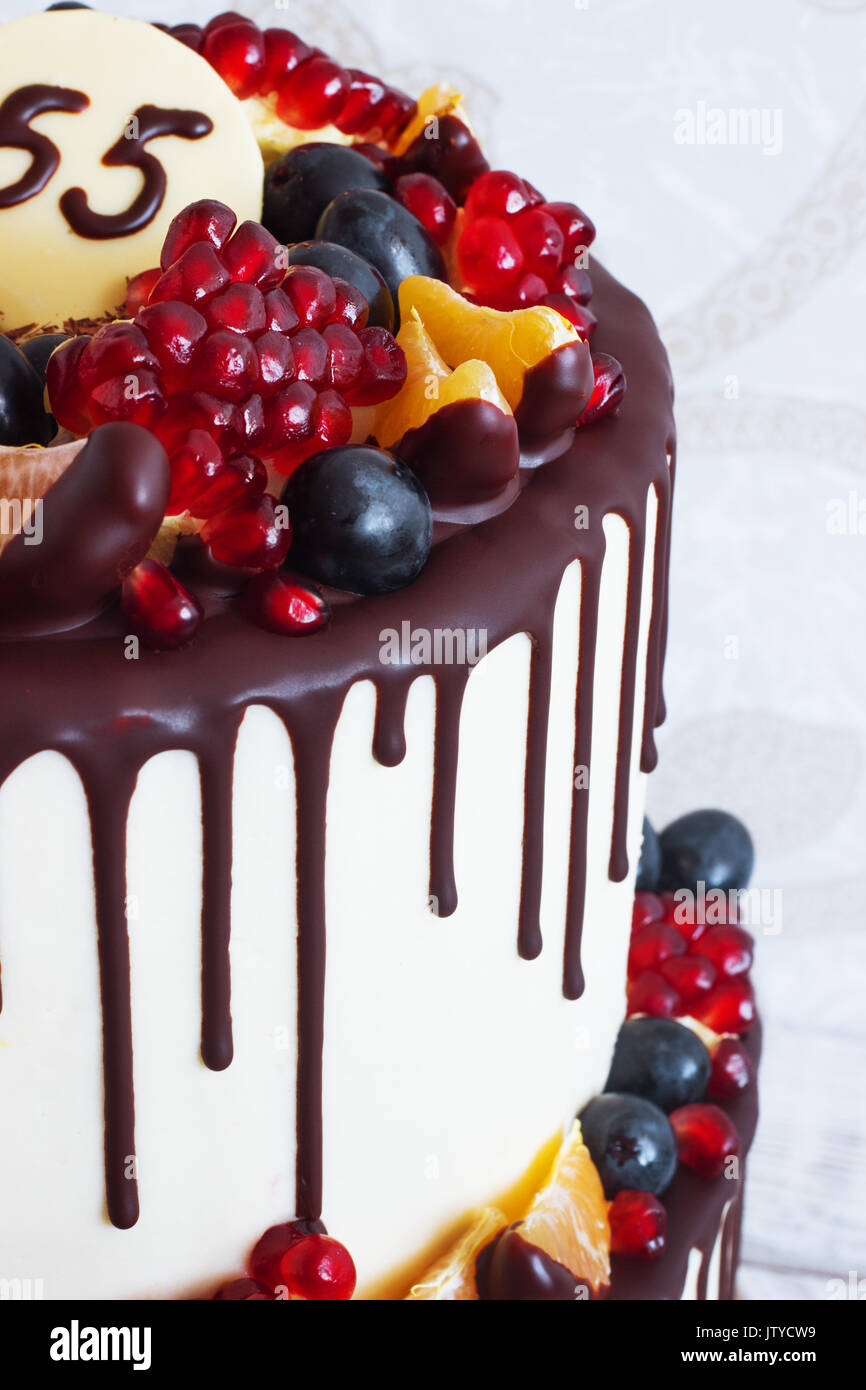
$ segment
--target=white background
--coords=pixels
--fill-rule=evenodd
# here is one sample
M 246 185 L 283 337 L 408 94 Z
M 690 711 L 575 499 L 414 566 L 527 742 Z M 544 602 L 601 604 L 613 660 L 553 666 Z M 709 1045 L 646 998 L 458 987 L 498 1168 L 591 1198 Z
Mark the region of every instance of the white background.
M 671 585 L 672 621 L 667 673 L 669 720 L 660 738 L 661 764 L 650 785 L 650 811 L 658 824 L 699 805 L 720 804 L 740 814 L 752 828 L 759 852 L 755 883 L 783 890 L 783 931 L 760 940 L 757 972 L 766 1027 L 761 1123 L 751 1163 L 740 1297 L 828 1298 L 828 1280 L 866 1277 L 866 775 L 866 534 L 829 535 L 828 506 L 852 492 L 866 514 L 866 408 L 863 403 L 866 298 L 866 0 L 520 0 L 294 0 L 278 11 L 248 0 L 236 6 L 266 23 L 285 23 L 351 64 L 379 72 L 414 92 L 445 77 L 463 89 L 491 163 L 524 172 L 551 197 L 576 200 L 595 219 L 601 259 L 648 300 L 671 352 L 679 399 L 680 458 Z M 758 144 L 684 145 L 674 139 L 678 113 L 700 105 L 781 112 L 782 150 L 766 155 Z M 116 3 L 115 10 L 170 22 L 208 17 L 218 6 L 187 0 L 185 5 Z M 3 1 L 2 18 L 28 12 L 33 4 Z

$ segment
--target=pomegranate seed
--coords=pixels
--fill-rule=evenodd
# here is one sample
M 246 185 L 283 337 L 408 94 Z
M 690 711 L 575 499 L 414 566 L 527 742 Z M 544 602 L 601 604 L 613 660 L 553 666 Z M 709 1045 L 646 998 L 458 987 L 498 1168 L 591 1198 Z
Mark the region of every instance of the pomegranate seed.
M 203 616 L 203 610 L 199 602 L 164 565 L 152 559 L 145 559 L 124 579 L 121 592 L 122 608 L 134 631 L 148 646 L 156 650 L 172 650 L 182 647 L 194 637 Z
M 275 568 L 283 563 L 291 540 L 291 529 L 285 518 L 281 520 L 275 500 L 269 493 L 226 510 L 207 520 L 200 534 L 213 556 L 219 563 L 257 570 Z
M 160 363 L 151 351 L 145 334 L 137 327 L 131 324 L 113 324 L 100 329 L 89 342 L 78 363 L 79 380 L 84 390 L 90 393 L 100 384 L 120 375 L 136 373 L 141 369 L 159 370 Z
M 258 378 L 258 359 L 252 342 L 244 336 L 224 329 L 210 334 L 200 346 L 196 359 L 194 373 L 194 384 L 204 390 L 210 390 L 225 400 L 240 402 L 255 388 Z
M 255 348 L 258 360 L 259 390 L 266 398 L 295 379 L 295 361 L 291 340 L 283 334 L 275 331 L 269 331 L 260 335 L 256 341 Z
M 366 327 L 358 332 L 357 336 L 364 349 L 364 366 L 358 382 L 347 397 L 350 405 L 357 406 L 378 404 L 396 394 L 406 379 L 407 365 L 404 351 L 388 331 L 379 327 Z
M 281 287 L 291 303 L 301 325 L 318 329 L 328 321 L 336 310 L 336 291 L 332 279 L 317 267 L 304 265 L 291 265 Z
M 500 170 L 492 170 L 482 174 L 473 183 L 466 200 L 465 209 L 466 221 L 473 221 L 483 217 L 505 218 L 515 216 L 531 206 L 532 196 L 525 181 L 513 172 Z
M 365 358 L 364 349 L 355 332 L 344 323 L 330 323 L 323 328 L 322 335 L 328 350 L 327 381 L 340 392 L 347 392 L 357 382 L 364 366 Z
M 725 1173 L 728 1159 L 740 1155 L 740 1139 L 736 1128 L 729 1116 L 715 1104 L 695 1103 L 675 1110 L 668 1116 L 676 1137 L 679 1160 L 705 1178 L 719 1178 Z
M 236 217 L 233 211 L 220 201 L 203 199 L 185 207 L 170 223 L 161 254 L 160 263 L 163 271 L 169 270 L 191 246 L 201 242 L 210 242 L 216 250 L 221 250 L 235 229 Z
M 597 328 L 598 322 L 597 318 L 591 309 L 562 294 L 547 293 L 541 302 L 548 307 L 553 308 L 576 327 L 584 341 L 589 341 Z
M 230 285 L 206 305 L 205 316 L 209 326 L 215 330 L 225 329 L 238 334 L 258 335 L 265 330 L 267 318 L 264 296 L 257 287 L 242 282 Z
M 291 1246 L 312 1233 L 325 1233 L 325 1229 L 321 1222 L 293 1221 L 277 1225 L 268 1229 L 254 1247 L 249 1260 L 249 1270 L 252 1278 L 271 1290 L 275 1290 L 281 1284 L 280 1263 L 283 1256 Z
M 291 341 L 296 373 L 298 380 L 308 382 L 315 386 L 324 385 L 328 375 L 328 346 L 322 335 L 312 328 L 302 328 L 293 337 Z
M 628 979 L 636 979 L 645 971 L 654 969 L 668 958 L 685 953 L 685 944 L 680 936 L 673 928 L 663 923 L 654 922 L 645 926 L 634 929 L 632 933 L 628 959 Z
M 333 282 L 336 294 L 336 305 L 330 321 L 339 322 L 357 330 L 366 326 L 369 316 L 369 304 L 361 292 L 353 284 L 334 276 Z
M 177 398 L 178 425 L 188 428 L 201 428 L 207 430 L 225 452 L 232 452 L 241 445 L 246 436 L 243 417 L 236 405 L 204 391 L 192 392 L 187 404 L 185 398 Z
M 235 11 L 225 11 L 219 13 L 213 17 L 205 24 L 203 32 L 206 35 L 221 27 L 238 23 L 250 23 L 247 17 Z
M 557 222 L 541 207 L 527 209 L 516 216 L 510 224 L 522 248 L 526 266 L 546 281 L 557 271 L 561 263 L 564 246 L 564 236 Z
M 457 208 L 455 201 L 439 181 L 431 175 L 423 173 L 403 175 L 395 184 L 394 195 L 401 204 L 420 221 L 433 239 L 440 246 L 447 241 L 456 220 Z
M 273 570 L 255 576 L 247 588 L 244 600 L 244 609 L 248 618 L 262 628 L 283 635 L 302 635 L 314 633 L 327 624 L 330 614 L 325 600 L 316 588 L 304 580 L 283 570 Z
M 321 447 L 337 447 L 348 443 L 352 433 L 353 423 L 351 411 L 341 393 L 335 390 L 319 392 L 313 410 L 313 432 Z
M 224 466 L 223 454 L 209 434 L 202 430 L 194 429 L 189 431 L 183 443 L 171 456 L 172 485 L 166 511 L 168 515 L 176 515 L 193 508 L 199 493 L 204 491 L 219 474 Z
M 366 158 L 390 178 L 394 180 L 399 176 L 398 171 L 400 167 L 400 162 L 384 148 L 378 145 L 366 142 L 354 143 L 352 148 Z
M 458 258 L 461 271 L 467 284 L 479 294 L 502 292 L 516 281 L 524 267 L 523 251 L 516 236 L 504 218 L 481 217 L 466 226 L 461 236 L 458 248 Z
M 197 53 L 200 52 L 204 39 L 203 29 L 199 26 L 194 24 L 185 23 L 174 26 L 169 30 L 171 36 Z
M 206 34 L 202 52 L 204 57 L 216 70 L 240 101 L 255 95 L 259 88 L 265 69 L 265 48 L 263 36 L 255 25 L 248 21 L 224 23 Z
M 281 1273 L 291 1295 L 309 1300 L 324 1301 L 349 1300 L 354 1292 L 356 1281 L 356 1271 L 350 1254 L 341 1243 L 326 1235 L 313 1234 L 294 1244 L 286 1253 L 281 1262 Z
M 651 1260 L 658 1258 L 664 1252 L 666 1236 L 666 1210 L 658 1198 L 650 1192 L 621 1189 L 615 1196 L 609 1208 L 612 1253 L 636 1259 Z
M 252 446 L 262 439 L 266 428 L 266 423 L 263 400 L 259 394 L 253 394 L 240 406 L 241 432 L 247 446 Z
M 671 957 L 661 962 L 658 967 L 659 972 L 679 993 L 683 1003 L 687 1005 L 704 995 L 712 988 L 716 978 L 716 971 L 712 962 L 701 955 L 691 955 Z
M 754 1076 L 754 1067 L 751 1059 L 742 1042 L 733 1038 L 721 1038 L 711 1052 L 712 1064 L 710 1078 L 707 1089 L 707 1095 L 714 1099 L 732 1099 L 750 1085 Z
M 231 277 L 211 242 L 194 242 L 163 274 L 151 292 L 150 304 L 169 301 L 180 301 L 190 304 L 200 304 L 216 295 L 230 283 Z
M 717 1033 L 728 1033 L 743 1034 L 752 1026 L 756 1017 L 754 992 L 747 979 L 740 977 L 733 980 L 722 980 L 694 1008 L 694 1017 Z
M 280 289 L 270 291 L 265 297 L 266 317 L 266 329 L 286 334 L 293 334 L 301 323 L 298 316 L 287 295 Z
M 661 920 L 663 916 L 663 906 L 657 895 L 649 892 L 640 891 L 635 894 L 632 917 L 632 926 L 633 930 L 640 927 L 648 925 L 652 922 Z
M 130 279 L 128 283 L 125 307 L 128 317 L 133 318 L 148 302 L 151 293 L 162 273 L 158 267 L 142 272 Z
M 287 270 L 287 250 L 266 229 L 256 222 L 247 221 L 237 229 L 222 251 L 223 262 L 232 279 L 256 285 L 262 290 L 274 289 L 281 284 Z
M 348 73 L 337 63 L 326 57 L 313 57 L 298 68 L 279 87 L 277 98 L 277 114 L 286 124 L 302 130 L 318 129 L 333 122 L 339 115 L 349 94 L 351 82 Z
M 259 84 L 259 92 L 262 96 L 276 91 L 289 75 L 302 63 L 312 56 L 312 49 L 295 34 L 290 31 L 279 28 L 267 28 L 263 34 L 265 57 L 264 69 Z
M 371 128 L 388 95 L 388 89 L 384 83 L 376 77 L 357 69 L 349 69 L 348 74 L 350 83 L 348 93 L 342 109 L 336 121 L 341 132 L 349 135 L 358 134 Z
M 596 231 L 593 222 L 575 204 L 564 202 L 553 202 L 543 204 L 545 212 L 555 220 L 563 234 L 564 242 L 563 259 L 574 262 L 577 251 L 589 248 L 595 239 Z
M 592 283 L 588 271 L 584 269 L 571 264 L 566 264 L 558 269 L 549 281 L 550 293 L 567 295 L 571 299 L 580 304 L 588 304 L 592 296 Z
M 627 991 L 628 1017 L 638 1014 L 647 1014 L 654 1017 L 664 1017 L 671 1018 L 680 1012 L 681 1001 L 676 989 L 658 973 L 654 971 L 647 971 L 629 985 Z
M 385 139 L 392 142 L 417 112 L 417 103 L 412 96 L 388 85 L 384 101 L 377 108 L 371 118 L 374 126 L 380 129 Z
M 136 325 L 143 331 L 152 350 L 159 361 L 166 387 L 171 391 L 179 389 L 186 382 L 195 351 L 207 333 L 207 321 L 197 310 L 181 302 L 163 302 L 145 307 L 137 316 Z
M 723 925 L 708 930 L 701 939 L 700 950 L 714 965 L 720 976 L 731 978 L 747 973 L 752 967 L 754 941 L 751 935 L 737 926 Z
M 663 912 L 663 920 L 675 928 L 681 935 L 688 945 L 697 941 L 702 937 L 706 929 L 701 913 L 693 910 L 688 906 L 677 900 L 672 893 L 661 894 L 661 900 Z
M 46 371 L 47 390 L 52 412 L 60 423 L 76 435 L 86 435 L 90 429 L 89 401 L 87 392 L 82 388 L 78 369 L 81 357 L 92 340 L 87 334 L 67 340 L 60 345 L 49 358 Z
M 484 295 L 482 302 L 489 307 L 506 312 L 534 306 L 541 302 L 547 294 L 547 286 L 542 278 L 534 273 L 528 271 L 521 274 L 515 283 L 504 293 Z
M 276 1301 L 273 1292 L 264 1285 L 251 1278 L 239 1278 L 225 1285 L 214 1295 L 214 1300 L 231 1301 Z
M 604 353 L 598 353 L 593 356 L 594 384 L 589 401 L 578 419 L 578 425 L 585 425 L 602 418 L 612 412 L 623 398 L 626 388 L 626 379 L 621 365 L 612 357 Z
M 313 432 L 313 409 L 317 392 L 307 381 L 296 381 L 280 390 L 271 402 L 268 418 L 268 428 L 266 442 L 269 451 L 275 454 L 284 447 L 310 438 Z
M 150 428 L 155 425 L 167 407 L 167 398 L 160 379 L 153 371 L 135 369 L 134 371 L 101 383 L 90 393 L 90 413 L 94 425 L 120 421 L 126 421 Z

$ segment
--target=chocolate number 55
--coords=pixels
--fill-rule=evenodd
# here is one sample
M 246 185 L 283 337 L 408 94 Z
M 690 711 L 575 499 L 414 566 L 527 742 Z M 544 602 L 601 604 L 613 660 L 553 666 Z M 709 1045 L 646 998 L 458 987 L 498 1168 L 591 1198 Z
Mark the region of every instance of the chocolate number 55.
M 137 167 L 144 179 L 140 191 L 127 209 L 115 214 L 99 214 L 91 209 L 86 191 L 79 187 L 67 189 L 59 200 L 59 208 L 73 232 L 85 239 L 110 239 L 132 235 L 153 221 L 164 200 L 167 182 L 165 170 L 159 160 L 145 148 L 148 141 L 166 135 L 195 141 L 213 132 L 213 122 L 201 112 L 144 105 L 132 114 L 119 140 L 103 156 L 101 162 L 105 167 Z M 0 105 L 0 147 L 18 148 L 30 154 L 32 164 L 18 180 L 0 189 L 0 211 L 22 203 L 42 192 L 62 162 L 60 150 L 48 137 L 32 130 L 29 123 L 36 117 L 51 112 L 78 114 L 90 106 L 90 98 L 75 90 L 34 83 L 14 91 Z

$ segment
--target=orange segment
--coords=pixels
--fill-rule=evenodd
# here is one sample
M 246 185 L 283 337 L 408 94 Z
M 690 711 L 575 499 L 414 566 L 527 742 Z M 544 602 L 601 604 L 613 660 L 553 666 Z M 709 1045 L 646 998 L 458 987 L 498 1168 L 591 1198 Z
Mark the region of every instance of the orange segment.
M 575 1121 L 555 1160 L 548 1180 L 534 1199 L 519 1231 L 525 1240 L 537 1246 L 579 1278 L 585 1279 L 596 1292 L 610 1280 L 610 1230 L 607 1204 L 598 1173 L 583 1142 L 579 1122 Z
M 466 1232 L 442 1260 L 432 1267 L 419 1282 L 414 1285 L 407 1296 L 407 1300 L 450 1301 L 476 1300 L 475 1265 L 478 1254 L 506 1224 L 506 1217 L 496 1207 L 488 1207 L 481 1211 Z
M 84 445 L 84 440 L 73 440 L 67 443 L 48 448 L 0 446 L 0 553 L 31 516 L 34 504 L 43 497 Z
M 476 358 L 487 362 L 493 370 L 499 387 L 512 409 L 516 409 L 522 398 L 526 373 L 560 347 L 580 340 L 576 328 L 550 307 L 542 306 L 507 312 L 472 304 L 449 286 L 432 278 L 413 275 L 402 282 L 399 293 L 401 319 L 406 322 L 414 313 L 418 315 L 446 363 L 453 368 Z
M 464 362 L 452 372 L 437 350 L 417 313 L 403 323 L 396 339 L 403 349 L 407 360 L 407 380 L 398 395 L 381 406 L 377 412 L 373 432 L 381 447 L 388 448 L 399 442 L 410 429 L 419 428 L 437 411 L 447 405 L 464 399 L 480 399 L 494 404 L 506 414 L 511 415 L 511 408 L 499 389 L 493 370 L 486 362 L 475 360 Z

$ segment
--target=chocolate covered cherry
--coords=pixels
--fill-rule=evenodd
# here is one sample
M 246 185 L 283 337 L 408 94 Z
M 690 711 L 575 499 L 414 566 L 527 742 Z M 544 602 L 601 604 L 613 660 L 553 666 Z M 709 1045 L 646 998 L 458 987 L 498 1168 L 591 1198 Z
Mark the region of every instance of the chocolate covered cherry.
M 287 482 L 281 497 L 288 507 L 293 526 L 292 567 L 329 586 L 361 594 L 379 594 L 402 588 L 416 578 L 430 554 L 433 524 L 430 503 L 420 481 L 408 467 L 388 453 L 368 446 L 341 446 L 315 454 L 299 466 Z

